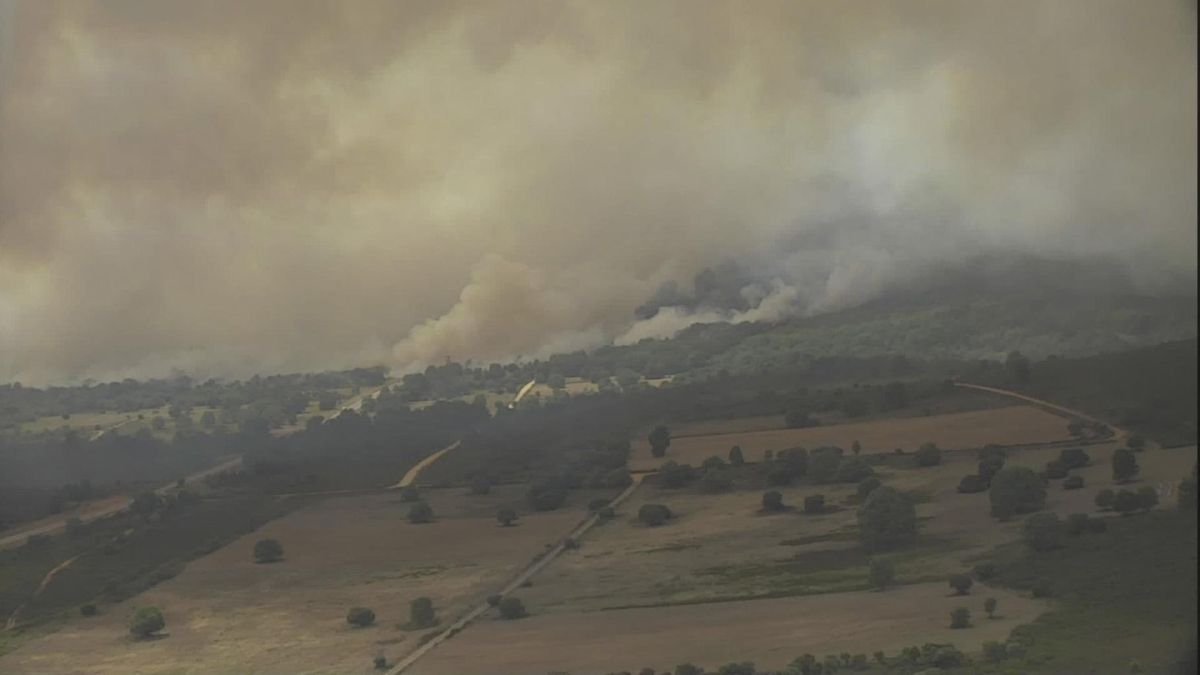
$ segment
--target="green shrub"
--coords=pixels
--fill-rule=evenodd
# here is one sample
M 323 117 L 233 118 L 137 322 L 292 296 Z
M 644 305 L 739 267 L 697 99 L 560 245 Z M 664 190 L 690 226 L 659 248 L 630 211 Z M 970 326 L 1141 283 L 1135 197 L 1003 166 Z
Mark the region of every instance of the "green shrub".
M 998 602 L 995 597 L 990 597 L 985 599 L 984 606 L 985 613 L 989 619 L 995 618 L 995 613 L 998 606 Z
M 1082 448 L 1069 448 L 1061 451 L 1059 460 L 1070 469 L 1082 468 L 1090 464 L 1090 457 Z
M 988 483 L 984 478 L 979 475 L 973 474 L 969 474 L 962 477 L 956 491 L 965 494 L 969 494 L 982 492 L 988 489 Z
M 950 613 L 951 619 L 950 628 L 955 629 L 963 629 L 970 626 L 970 612 L 968 608 L 964 607 L 958 607 Z
M 515 597 L 510 596 L 502 599 L 497 607 L 502 618 L 510 620 L 522 618 L 528 615 L 527 611 L 521 600 Z
M 156 607 L 149 606 L 138 608 L 130 620 L 129 627 L 130 633 L 138 638 L 148 638 L 165 627 L 165 619 L 161 611 Z
M 994 641 L 988 641 L 983 644 L 983 655 L 985 660 L 989 662 L 996 663 L 1004 661 L 1008 656 L 1008 651 L 1005 643 Z
M 496 517 L 497 520 L 502 526 L 507 527 L 511 526 L 518 518 L 517 512 L 510 508 L 501 508 L 497 510 Z
M 857 517 L 861 541 L 866 548 L 871 551 L 885 550 L 898 547 L 912 542 L 916 536 L 916 511 L 911 499 L 893 488 L 886 486 L 882 486 L 873 491 L 858 511 Z
M 890 560 L 885 558 L 871 558 L 869 565 L 869 580 L 872 587 L 881 590 L 885 589 L 893 584 L 896 576 L 894 563 Z
M 1085 483 L 1084 478 L 1078 475 L 1073 475 L 1066 478 L 1063 483 L 1063 488 L 1069 490 L 1080 489 L 1084 487 Z
M 820 514 L 825 512 L 825 495 L 817 494 L 815 495 L 810 495 L 805 497 L 804 502 L 804 512 L 808 514 Z
M 95 616 L 98 612 L 96 605 L 89 603 L 90 604 L 85 604 L 80 607 L 80 612 L 82 616 L 88 617 Z
M 1086 513 L 1076 513 L 1068 516 L 1066 523 L 1066 530 L 1069 535 L 1078 535 L 1087 532 L 1090 518 Z
M 352 626 L 361 628 L 372 625 L 375 621 L 376 617 L 374 611 L 368 608 L 360 607 L 353 607 L 347 612 L 346 622 Z
M 427 503 L 422 501 L 414 504 L 410 507 L 407 518 L 411 524 L 423 524 L 432 522 L 434 518 L 434 514 L 431 506 Z
M 1031 469 L 1024 467 L 1005 467 L 993 477 L 989 491 L 992 515 L 1002 519 L 1021 514 L 1034 512 L 1044 508 L 1046 493 L 1042 478 Z
M 963 574 L 954 574 L 949 577 L 949 586 L 954 589 L 956 595 L 965 595 L 969 594 L 970 589 L 973 585 L 973 581 L 970 576 Z
M 255 545 L 253 551 L 253 556 L 256 563 L 270 563 L 282 560 L 283 556 L 283 547 L 277 540 L 269 538 L 258 540 Z
M 640 507 L 638 514 L 638 519 L 643 523 L 649 526 L 659 526 L 667 522 L 673 515 L 667 506 L 660 504 L 645 504 Z
M 857 495 L 860 500 L 864 500 L 876 489 L 882 485 L 881 480 L 877 477 L 872 475 L 865 478 L 858 483 L 856 490 Z
M 928 442 L 921 445 L 915 453 L 915 459 L 917 467 L 929 467 L 939 465 L 942 460 L 942 451 L 933 442 Z
M 783 511 L 787 508 L 784 504 L 782 494 L 778 491 L 772 490 L 764 493 L 762 497 L 762 510 L 768 512 L 778 512 Z

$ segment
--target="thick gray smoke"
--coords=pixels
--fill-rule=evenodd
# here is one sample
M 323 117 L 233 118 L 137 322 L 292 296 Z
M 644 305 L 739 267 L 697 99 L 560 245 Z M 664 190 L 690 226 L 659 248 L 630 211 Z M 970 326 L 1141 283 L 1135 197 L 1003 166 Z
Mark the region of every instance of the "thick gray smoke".
M 1196 273 L 1196 18 L 1194 2 L 1118 0 L 835 2 L 398 2 L 278 0 L 200 2 L 0 0 L 0 379 L 47 380 L 155 375 L 180 367 L 202 376 L 389 362 L 399 368 L 445 358 L 501 359 L 667 334 L 694 320 L 771 318 L 853 305 L 930 269 L 989 252 L 1114 259 L 1149 290 L 1194 282 Z M 687 289 L 697 273 L 731 259 L 755 273 L 742 303 L 715 313 L 698 302 L 675 303 L 640 321 L 634 312 L 669 281 Z

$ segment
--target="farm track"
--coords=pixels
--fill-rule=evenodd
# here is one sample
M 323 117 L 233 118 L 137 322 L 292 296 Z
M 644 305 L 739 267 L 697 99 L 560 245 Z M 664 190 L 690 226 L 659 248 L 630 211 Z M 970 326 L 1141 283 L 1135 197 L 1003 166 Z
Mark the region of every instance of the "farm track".
M 29 600 L 17 607 L 9 617 L 6 622 L 3 630 L 8 631 L 15 628 L 21 612 L 31 601 L 41 595 L 52 580 L 58 573 L 69 567 L 79 556 L 77 555 L 59 564 L 47 573 Z
M 599 514 L 590 514 L 551 549 L 536 559 L 499 590 L 499 595 L 506 596 L 519 588 L 552 562 L 567 549 L 568 541 L 577 541 L 595 526 L 599 520 Z M 385 675 L 398 675 L 405 672 L 415 664 L 419 659 L 442 643 L 468 627 L 471 623 L 493 608 L 485 600 L 466 612 L 442 631 L 410 653 L 386 671 Z M 641 484 L 645 474 L 633 475 L 633 483 L 609 503 L 612 507 L 616 507 L 629 498 Z
M 1129 432 L 1116 426 L 1077 410 L 1010 390 L 988 386 L 954 381 L 954 386 L 1018 399 L 1058 413 L 1108 427 L 1113 431 L 1113 441 L 1122 441 L 1129 436 Z

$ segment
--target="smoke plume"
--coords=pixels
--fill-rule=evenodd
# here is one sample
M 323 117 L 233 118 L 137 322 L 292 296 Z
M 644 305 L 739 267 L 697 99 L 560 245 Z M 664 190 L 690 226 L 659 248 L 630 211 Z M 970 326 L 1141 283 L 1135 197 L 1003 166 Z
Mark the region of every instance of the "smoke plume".
M 665 335 L 695 320 L 769 319 L 854 305 L 928 270 L 991 253 L 1033 254 L 1067 260 L 1109 258 L 1151 292 L 1194 284 L 1196 276 L 1196 9 L 1184 0 L 1082 0 L 814 2 L 618 1 L 412 2 L 293 0 L 163 2 L 156 0 L 0 0 L 0 378 L 37 382 L 164 374 L 177 367 L 201 376 L 388 363 L 401 369 L 446 358 L 503 359 Z M 691 296 L 663 303 L 664 283 L 686 290 L 699 272 L 731 260 L 748 272 L 743 294 L 719 305 Z

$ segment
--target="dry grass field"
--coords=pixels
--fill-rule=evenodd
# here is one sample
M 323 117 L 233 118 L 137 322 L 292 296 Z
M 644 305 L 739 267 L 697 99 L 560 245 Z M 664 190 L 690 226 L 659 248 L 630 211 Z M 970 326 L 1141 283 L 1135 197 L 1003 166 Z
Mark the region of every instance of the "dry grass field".
M 767 449 L 775 451 L 793 447 L 811 448 L 832 445 L 847 448 L 857 439 L 865 453 L 890 452 L 896 448 L 912 450 L 929 440 L 944 448 L 977 448 L 989 443 L 1005 445 L 1023 445 L 1068 440 L 1067 421 L 1033 406 L 1010 406 L 998 408 L 921 417 L 891 418 L 848 424 L 797 429 L 781 429 L 674 438 L 664 459 L 650 457 L 648 444 L 644 438 L 635 443 L 631 469 L 650 469 L 669 459 L 684 463 L 698 464 L 711 455 L 726 456 L 732 445 L 740 445 L 748 461 L 759 461 Z
M 483 496 L 464 495 L 462 490 L 430 492 L 426 495 L 439 517 L 433 524 L 411 525 L 406 520 L 407 507 L 395 493 L 334 499 L 300 510 L 191 564 L 180 575 L 124 603 L 103 608 L 100 616 L 91 619 L 73 618 L 57 632 L 30 642 L 0 660 L 0 673 L 108 673 L 126 675 L 181 673 L 371 673 L 371 658 L 383 651 L 390 659 L 413 648 L 422 633 L 401 631 L 412 598 L 430 596 L 441 617 L 449 618 L 481 598 L 530 561 L 532 554 L 565 534 L 580 518 L 579 508 L 523 517 L 516 527 L 500 528 L 493 517 L 497 506 L 516 502 L 521 493 L 518 485 Z M 125 625 L 135 606 L 158 605 L 166 615 L 168 637 L 148 641 L 130 641 Z M 254 542 L 263 537 L 277 538 L 285 548 L 285 561 L 258 566 L 251 561 Z M 379 617 L 374 627 L 352 630 L 344 619 L 351 606 L 370 606 Z
M 948 596 L 943 584 L 919 584 L 878 592 L 862 592 L 713 604 L 535 616 L 517 621 L 485 620 L 440 646 L 410 671 L 414 675 L 526 675 L 562 671 L 577 675 L 595 675 L 622 670 L 634 672 L 649 665 L 664 673 L 678 664 L 688 662 L 711 667 L 728 662 L 750 660 L 764 668 L 782 668 L 806 651 L 819 655 L 844 652 L 870 654 L 877 649 L 892 653 L 910 644 L 927 642 L 954 643 L 973 652 L 986 640 L 1004 640 L 1015 626 L 1029 621 L 1047 609 L 1048 604 L 995 588 L 965 598 Z M 968 606 L 978 618 L 969 630 L 948 629 L 949 612 L 959 606 Z M 985 597 L 996 597 L 1002 610 L 994 621 L 983 617 L 982 606 Z

